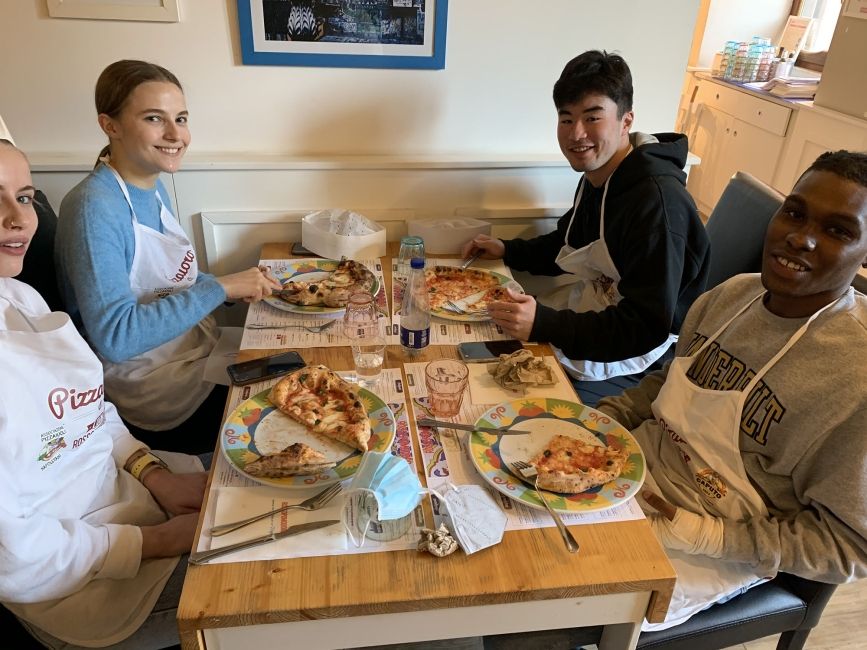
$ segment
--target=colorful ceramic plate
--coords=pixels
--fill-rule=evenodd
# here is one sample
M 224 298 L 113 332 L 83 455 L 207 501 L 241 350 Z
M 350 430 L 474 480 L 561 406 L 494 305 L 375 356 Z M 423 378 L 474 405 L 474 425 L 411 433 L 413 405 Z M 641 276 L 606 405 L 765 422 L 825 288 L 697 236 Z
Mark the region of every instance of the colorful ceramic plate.
M 361 459 L 361 452 L 325 436 L 311 432 L 275 408 L 268 398 L 270 389 L 261 392 L 243 402 L 233 411 L 224 425 L 221 435 L 222 452 L 235 470 L 254 481 L 267 485 L 288 488 L 301 488 L 313 485 L 323 486 L 340 481 L 354 474 Z M 244 470 L 245 465 L 268 453 L 275 453 L 296 442 L 302 442 L 323 453 L 329 461 L 338 463 L 335 467 L 321 474 L 280 478 L 262 478 L 250 476 Z M 384 452 L 389 450 L 395 434 L 395 418 L 393 412 L 378 396 L 364 388 L 359 388 L 359 396 L 367 411 L 372 431 L 369 446 L 370 451 Z
M 525 398 L 504 403 L 491 408 L 476 421 L 475 426 L 517 428 L 529 430 L 529 435 L 498 436 L 473 432 L 470 439 L 470 455 L 481 476 L 500 492 L 519 502 L 536 509 L 543 508 L 533 488 L 518 478 L 509 468 L 509 463 L 516 461 L 527 461 L 541 451 L 552 436 L 560 434 L 592 443 L 626 448 L 630 454 L 618 479 L 578 494 L 560 494 L 546 491 L 548 503 L 557 511 L 563 513 L 580 513 L 606 510 L 625 502 L 639 490 L 644 480 L 646 467 L 642 450 L 630 432 L 604 413 L 575 402 L 546 398 Z
M 447 309 L 431 309 L 431 315 L 441 318 L 449 320 L 465 322 L 481 322 L 491 320 L 487 313 L 465 314 L 458 313 Z M 498 281 L 500 286 L 507 285 L 514 290 L 523 293 L 523 289 L 519 283 L 509 277 L 497 272 L 484 269 L 474 269 L 473 270 L 485 272 L 495 277 Z M 481 291 L 454 302 L 457 306 L 466 309 L 469 305 L 483 297 L 485 291 Z
M 312 282 L 324 280 L 338 266 L 338 261 L 322 259 L 305 259 L 307 260 L 288 261 L 284 270 L 272 271 L 282 285 L 290 280 Z M 309 314 L 332 314 L 344 311 L 346 307 L 305 306 L 292 304 L 276 296 L 267 296 L 264 301 L 275 308 L 292 313 Z M 374 275 L 374 283 L 370 293 L 375 296 L 380 288 L 378 276 Z

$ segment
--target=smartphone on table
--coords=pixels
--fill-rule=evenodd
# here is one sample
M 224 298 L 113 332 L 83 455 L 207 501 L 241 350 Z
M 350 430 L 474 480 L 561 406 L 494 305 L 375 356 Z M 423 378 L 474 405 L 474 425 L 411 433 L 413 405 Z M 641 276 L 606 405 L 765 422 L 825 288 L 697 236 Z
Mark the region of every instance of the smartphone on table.
M 243 385 L 279 376 L 298 369 L 307 365 L 300 354 L 294 351 L 291 351 L 230 365 L 226 369 L 234 385 Z
M 497 341 L 473 342 L 465 342 L 458 344 L 458 351 L 462 360 L 469 363 L 474 362 L 483 362 L 498 361 L 501 354 L 509 354 L 523 348 L 521 341 L 515 340 L 499 340 Z

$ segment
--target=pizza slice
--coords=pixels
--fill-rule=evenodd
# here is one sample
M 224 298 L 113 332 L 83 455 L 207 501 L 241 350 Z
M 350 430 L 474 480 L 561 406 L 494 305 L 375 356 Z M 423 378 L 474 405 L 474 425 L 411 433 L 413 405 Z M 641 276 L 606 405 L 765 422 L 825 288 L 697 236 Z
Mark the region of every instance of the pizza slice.
M 445 307 L 448 301 L 456 301 L 497 286 L 499 282 L 496 276 L 486 271 L 478 269 L 464 269 L 448 266 L 433 266 L 425 270 L 425 276 L 428 289 L 431 309 L 440 310 Z
M 271 478 L 281 478 L 291 476 L 316 474 L 336 466 L 336 462 L 328 462 L 323 454 L 303 443 L 298 442 L 288 446 L 280 452 L 263 456 L 249 463 L 244 467 L 244 471 L 254 477 Z
M 466 309 L 469 311 L 483 311 L 488 309 L 488 305 L 493 302 L 515 302 L 509 295 L 506 286 L 500 285 L 487 290 L 482 297 L 475 301 L 467 304 Z
M 274 385 L 268 398 L 280 411 L 313 431 L 337 440 L 364 452 L 368 450 L 371 428 L 368 415 L 354 387 L 325 366 L 307 366 L 287 375 Z
M 562 435 L 555 435 L 548 442 L 544 449 L 530 461 L 538 473 L 538 486 L 543 489 L 561 493 L 579 493 L 616 479 L 620 474 L 628 456 L 626 450 L 608 446 L 590 444 L 581 440 Z
M 340 261 L 335 269 L 324 279 L 317 281 L 287 281 L 277 295 L 288 303 L 305 306 L 345 307 L 352 293 L 361 292 L 370 292 L 375 283 L 375 275 L 361 263 L 353 260 L 344 259 Z

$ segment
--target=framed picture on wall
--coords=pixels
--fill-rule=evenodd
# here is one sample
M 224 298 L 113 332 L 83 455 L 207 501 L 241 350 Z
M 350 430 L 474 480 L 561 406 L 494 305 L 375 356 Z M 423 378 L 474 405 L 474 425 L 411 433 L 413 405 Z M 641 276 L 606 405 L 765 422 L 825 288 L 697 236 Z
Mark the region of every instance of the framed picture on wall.
M 376 68 L 444 69 L 448 0 L 237 0 L 242 60 L 244 64 Z
M 97 19 L 139 21 L 179 22 L 178 0 L 47 0 L 48 16 L 62 18 Z

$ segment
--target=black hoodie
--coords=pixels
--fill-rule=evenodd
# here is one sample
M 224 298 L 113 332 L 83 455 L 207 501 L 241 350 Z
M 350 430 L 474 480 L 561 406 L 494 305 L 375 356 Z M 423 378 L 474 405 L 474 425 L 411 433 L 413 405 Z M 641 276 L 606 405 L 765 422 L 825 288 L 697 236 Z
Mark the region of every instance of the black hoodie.
M 689 150 L 686 135 L 670 133 L 648 135 L 633 133 L 630 137 L 635 147 L 612 174 L 606 200 L 604 237 L 612 260 L 621 277 L 618 288 L 623 300 L 599 313 L 557 310 L 538 304 L 529 340 L 552 343 L 560 348 L 569 359 L 605 362 L 619 361 L 645 354 L 660 345 L 670 333 L 677 333 L 691 304 L 705 289 L 709 260 L 709 242 L 693 201 L 685 188 L 686 174 L 682 171 Z M 554 261 L 563 243 L 572 212 L 571 208 L 559 221 L 555 231 L 531 240 L 505 240 L 505 262 L 509 267 L 539 275 L 559 275 L 563 273 Z M 577 250 L 598 238 L 603 187 L 595 188 L 587 181 L 569 236 L 569 244 Z

